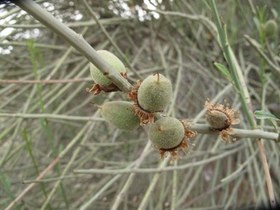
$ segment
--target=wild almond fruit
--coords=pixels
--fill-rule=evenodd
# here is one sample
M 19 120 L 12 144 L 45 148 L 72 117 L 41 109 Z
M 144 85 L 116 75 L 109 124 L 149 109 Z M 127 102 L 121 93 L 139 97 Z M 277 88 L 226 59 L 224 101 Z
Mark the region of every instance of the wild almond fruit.
M 149 76 L 143 80 L 139 87 L 137 95 L 137 98 L 139 106 L 144 110 L 151 112 L 160 112 L 164 110 L 170 102 L 171 101 L 172 93 L 172 86 L 171 81 L 162 75 L 160 74 L 155 74 Z
M 131 102 L 123 101 L 110 101 L 112 102 L 107 102 L 102 105 L 101 108 L 101 113 L 104 119 L 107 121 L 111 123 L 116 127 L 120 129 L 128 130 L 132 130 L 137 128 L 140 124 L 140 119 L 135 115 L 134 110 L 133 104 Z
M 99 70 L 94 64 L 90 63 L 90 73 L 92 78 L 95 83 L 89 90 L 87 91 L 92 93 L 95 95 L 99 94 L 101 91 L 108 92 L 117 91 L 120 89 L 112 83 L 104 74 L 104 73 Z M 126 69 L 124 65 L 121 60 L 112 53 L 106 50 L 98 50 L 97 53 L 117 72 L 126 79 Z

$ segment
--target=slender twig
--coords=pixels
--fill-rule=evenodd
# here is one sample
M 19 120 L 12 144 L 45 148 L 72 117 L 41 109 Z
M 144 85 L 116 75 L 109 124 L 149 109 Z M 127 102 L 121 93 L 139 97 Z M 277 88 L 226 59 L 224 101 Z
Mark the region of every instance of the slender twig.
M 118 46 L 113 40 L 105 28 L 97 17 L 97 16 L 88 3 L 87 0 L 83 0 L 83 2 L 85 6 L 102 31 L 108 40 L 112 45 L 121 57 L 121 59 L 123 59 L 125 63 L 133 73 L 134 74 L 140 79 L 142 79 L 142 78 L 136 70 L 135 70 L 131 64 L 127 59 L 127 58 L 120 48 Z
M 67 176 L 63 176 L 55 177 L 47 178 L 39 180 L 26 180 L 22 181 L 23 184 L 36 183 L 44 183 L 53 182 L 59 180 L 72 179 L 76 179 L 81 176 L 83 175 L 69 175 Z
M 248 42 L 259 54 L 267 63 L 268 65 L 278 73 L 280 73 L 280 67 L 279 67 L 273 63 L 274 62 L 270 60 L 260 48 L 260 47 L 256 40 L 255 40 L 249 36 L 248 35 L 244 35 L 245 38 Z
M 59 179 L 54 185 L 54 186 L 50 192 L 49 192 L 48 196 L 42 205 L 40 209 L 41 210 L 42 210 L 46 209 L 50 201 L 54 195 L 61 183 L 62 179 Z M 60 175 L 61 178 L 64 177 L 69 170 L 72 165 L 74 161 L 80 153 L 81 147 L 78 147 L 73 153 L 65 168 L 63 170 Z M 85 143 L 86 139 L 87 139 L 87 135 L 84 134 L 88 132 L 82 132 L 80 133 L 79 134 L 84 137 L 83 138 L 81 142 L 84 143 Z M 59 154 L 62 156 L 64 156 L 67 152 L 67 150 L 65 150 Z M 90 129 L 89 123 L 87 123 L 87 124 L 84 128 Z M 69 150 L 73 145 L 74 144 L 70 144 L 68 146 Z M 79 139 L 80 138 L 77 138 L 77 142 Z M 93 127 L 94 125 L 92 124 L 91 126 Z
M 176 166 L 172 166 L 159 168 L 149 168 L 129 169 L 80 169 L 74 170 L 74 173 L 81 174 L 117 174 L 136 173 L 155 173 L 169 171 L 180 170 L 184 170 L 188 168 L 194 167 L 207 164 L 208 163 L 212 162 L 231 155 L 245 148 L 246 147 L 242 146 L 223 153 L 206 159 L 200 161 L 192 162 L 189 163 Z
M 173 16 L 177 16 L 189 19 L 190 20 L 197 21 L 201 21 L 205 23 L 205 25 L 209 26 L 212 30 L 215 30 L 216 28 L 212 21 L 210 20 L 206 17 L 202 15 L 196 15 L 183 13 L 175 11 L 176 12 L 172 11 L 165 11 L 157 9 L 155 10 L 149 10 L 147 7 L 146 9 L 150 11 L 159 13 L 160 14 Z
M 67 115 L 51 114 L 47 113 L 37 114 L 32 114 L 14 113 L 11 114 L 7 113 L 0 113 L 0 118 L 3 117 L 7 118 L 5 117 L 11 118 L 9 117 L 17 118 L 34 119 L 42 119 L 40 118 L 53 119 L 67 120 L 76 121 L 104 121 L 104 119 L 103 118 L 93 117 L 72 116 Z
M 183 67 L 184 66 L 180 65 L 177 72 L 177 77 L 174 90 L 173 94 L 173 98 L 171 103 L 169 107 L 169 111 L 168 111 L 167 115 L 170 115 L 173 110 L 174 110 L 176 103 L 180 88 L 180 85 L 182 81 L 182 77 Z M 174 42 L 174 46 L 178 54 L 178 57 L 179 63 L 182 63 L 182 53 L 178 45 Z M 174 41 L 173 38 L 172 41 Z
M 177 190 L 178 192 L 178 171 L 176 170 L 174 171 L 173 172 L 172 187 L 172 193 L 171 206 L 171 210 L 175 210 L 176 208 L 177 198 L 178 194 Z M 178 164 L 178 160 L 175 160 L 174 164 L 175 168 Z
M 64 50 L 67 49 L 63 46 L 53 45 L 48 44 L 34 43 L 35 46 L 39 48 L 45 48 L 57 50 Z M 26 43 L 24 42 L 8 41 L 10 42 L 4 42 L 0 43 L 0 46 L 19 46 L 26 47 Z
M 112 206 L 111 210 L 117 210 L 120 204 L 123 199 L 124 195 L 125 195 L 129 188 L 132 184 L 134 180 L 136 175 L 135 173 L 131 173 L 127 179 L 127 180 L 120 192 L 118 194 Z M 149 153 L 151 148 L 151 142 L 148 142 L 145 147 L 139 158 L 135 161 L 135 165 L 134 165 L 133 169 L 137 169 L 141 165 L 145 158 Z
M 235 85 L 238 90 L 239 96 L 241 103 L 242 107 L 252 129 L 256 129 L 256 121 L 253 114 L 252 109 L 251 101 L 248 89 L 244 78 L 243 73 L 232 50 L 228 41 L 226 32 L 225 28 L 222 24 L 221 20 L 219 16 L 215 1 L 216 0 L 210 0 L 209 2 L 212 11 L 214 15 L 214 19 L 217 27 L 218 35 L 218 41 L 224 53 L 224 56 L 228 64 L 231 71 L 230 72 L 234 81 Z M 271 177 L 268 164 L 263 145 L 258 137 L 257 142 L 258 148 L 260 152 L 262 162 L 265 174 L 265 178 L 267 186 L 270 203 L 273 208 L 276 204 Z
M 88 209 L 88 207 L 92 206 L 92 203 L 106 190 L 118 179 L 123 176 L 120 175 L 122 174 L 118 174 L 115 176 L 101 188 L 98 192 L 79 208 L 79 210 L 83 210 Z M 148 142 L 143 150 L 141 154 L 137 160 L 129 164 L 126 168 L 126 169 L 137 168 L 143 161 L 150 151 L 150 143 Z M 125 192 L 132 182 L 134 178 L 135 175 L 131 174 L 127 180 L 126 184 L 125 185 L 122 190 L 122 192 Z M 122 198 L 117 198 L 114 205 L 118 205 L 121 200 L 117 200 Z M 120 195 L 119 193 L 118 197 Z M 112 208 L 114 208 L 113 206 Z
M 0 84 L 56 84 L 71 83 L 75 83 L 91 81 L 93 80 L 89 78 L 79 78 L 77 79 L 68 79 L 54 80 L 56 79 L 48 80 L 0 80 Z
M 67 146 L 62 152 L 60 152 L 56 159 L 53 160 L 47 167 L 35 180 L 36 181 L 37 181 L 43 178 L 47 173 L 50 170 L 58 163 L 60 159 L 64 157 L 64 155 L 68 153 L 71 148 L 75 145 L 76 145 L 77 141 L 80 140 L 81 137 L 85 131 L 89 126 L 89 123 L 87 123 L 80 131 L 75 137 Z M 8 206 L 5 210 L 9 210 L 13 208 L 16 203 L 18 203 L 26 194 L 28 192 L 38 183 L 36 182 L 34 182 L 27 186 Z M 49 195 L 48 198 L 50 197 Z M 63 175 L 64 177 L 64 174 Z
M 30 184 L 13 200 L 5 209 L 5 210 L 9 210 L 13 208 L 14 205 L 22 199 L 25 195 L 26 194 L 37 184 L 35 182 Z M 37 181 L 38 181 L 42 179 L 55 165 L 59 162 L 60 158 L 61 157 L 57 157 L 57 158 L 53 160 L 50 164 L 45 170 L 41 172 L 39 176 L 34 180 Z
M 0 113 L 0 118 L 10 118 L 12 117 L 17 118 L 34 119 L 38 119 L 43 118 L 67 120 L 84 121 L 105 121 L 103 118 L 95 117 L 76 116 L 62 115 L 45 113 L 39 114 L 34 114 L 14 113 Z M 261 138 L 269 140 L 278 141 L 279 141 L 279 134 L 277 133 L 264 131 L 259 129 L 250 130 L 233 128 L 229 132 L 232 137 L 237 138 Z M 207 124 L 203 124 L 193 123 L 189 122 L 188 127 L 189 125 L 189 129 L 201 134 L 213 134 L 218 135 L 220 131 L 214 130 Z
M 13 0 L 11 1 L 24 10 L 50 29 L 59 35 L 64 39 L 69 42 L 72 46 L 82 54 L 91 62 L 97 66 L 112 82 L 124 92 L 128 92 L 131 88 L 131 84 L 124 78 L 114 70 L 112 66 L 108 64 L 105 60 L 98 55 L 98 54 L 82 36 L 74 32 L 74 31 L 58 20 L 51 14 L 44 9 L 40 7 L 37 3 L 31 0 Z
M 230 131 L 230 135 L 235 138 L 252 138 L 252 139 L 256 138 L 260 138 L 269 139 L 273 140 L 277 142 L 279 141 L 279 135 L 278 133 L 270 132 L 263 131 L 259 129 L 249 130 L 233 128 Z M 214 130 L 209 127 L 209 125 L 203 124 L 190 124 L 189 128 L 194 131 L 204 134 L 217 134 L 220 132 Z
M 7 28 L 11 27 L 11 28 L 30 29 L 36 28 L 40 29 L 45 28 L 45 26 L 41 24 L 2 24 L 1 23 L 0 28 Z M 89 21 L 82 21 L 69 23 L 65 23 L 66 26 L 69 27 L 73 28 L 77 27 L 79 28 L 85 26 L 92 26 L 96 25 L 96 22 L 91 20 Z M 108 25 L 117 24 L 121 23 L 125 21 L 129 21 L 129 19 L 126 19 L 118 17 L 113 17 L 115 18 L 108 18 L 99 21 L 104 25 Z M 36 2 L 38 3 L 37 0 Z
M 145 210 L 148 202 L 155 187 L 160 177 L 161 173 L 160 172 L 162 171 L 159 171 L 154 175 L 152 180 L 151 181 L 148 188 L 145 193 L 142 200 L 137 209 L 138 210 Z M 164 160 L 164 161 L 160 163 L 159 167 L 157 169 L 161 170 L 167 165 L 170 159 L 170 156 Z
M 256 150 L 246 161 L 239 166 L 236 170 L 226 177 L 225 176 L 222 180 L 221 178 L 221 182 L 228 182 L 235 178 L 241 174 L 244 173 L 244 168 L 251 162 L 254 157 L 255 159 L 255 157 L 258 152 L 258 150 Z

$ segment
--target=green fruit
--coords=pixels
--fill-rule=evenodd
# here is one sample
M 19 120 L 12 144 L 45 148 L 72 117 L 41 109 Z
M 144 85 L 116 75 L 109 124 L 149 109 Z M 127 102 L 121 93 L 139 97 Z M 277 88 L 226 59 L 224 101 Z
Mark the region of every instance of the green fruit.
M 172 85 L 169 79 L 160 74 L 149 75 L 146 79 L 145 78 L 138 89 L 137 98 L 139 106 L 146 111 L 152 112 L 156 112 L 163 111 L 169 103 L 171 99 L 172 95 Z
M 175 148 L 180 145 L 184 137 L 185 133 L 185 129 L 182 123 L 182 122 L 175 118 L 171 117 L 165 117 L 158 120 L 150 126 L 149 131 L 149 137 L 153 144 L 159 148 L 160 149 L 171 149 Z
M 140 121 L 138 117 L 135 115 L 134 110 L 133 104 L 129 102 L 123 101 L 111 101 L 113 102 L 108 102 L 104 103 L 101 107 L 101 112 L 104 119 L 111 123 L 115 126 L 120 129 L 128 130 L 132 130 L 136 128 L 140 125 Z
M 264 25 L 264 30 L 267 37 L 270 37 L 277 36 L 278 30 L 278 26 L 276 22 L 277 21 L 270 19 L 272 20 L 268 20 Z
M 120 73 L 126 73 L 126 69 L 124 65 L 119 58 L 118 59 L 115 55 L 108 51 L 104 50 L 98 50 L 97 53 L 107 62 L 111 65 L 113 69 Z M 91 76 L 95 83 L 100 85 L 102 86 L 106 86 L 111 84 L 112 83 L 96 66 L 91 63 L 90 64 L 90 70 Z

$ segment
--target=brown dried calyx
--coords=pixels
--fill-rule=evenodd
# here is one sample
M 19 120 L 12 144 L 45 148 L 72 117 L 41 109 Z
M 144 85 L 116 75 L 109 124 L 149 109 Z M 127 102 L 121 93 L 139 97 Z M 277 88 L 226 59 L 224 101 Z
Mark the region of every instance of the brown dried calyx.
M 222 105 L 224 104 L 212 104 L 208 99 L 205 103 L 206 113 L 206 119 L 211 128 L 214 130 L 220 131 L 220 135 L 223 140 L 227 142 L 232 142 L 233 140 L 230 133 L 231 133 L 231 126 L 240 123 L 239 116 L 239 112 L 233 109 L 229 108 L 229 104 Z
M 131 90 L 128 95 L 129 99 L 133 101 L 134 110 L 136 115 L 140 118 L 140 124 L 143 125 L 154 122 L 154 115 L 153 113 L 142 109 L 138 103 L 137 94 L 138 94 L 138 90 L 140 86 L 141 82 L 142 81 L 138 80 Z

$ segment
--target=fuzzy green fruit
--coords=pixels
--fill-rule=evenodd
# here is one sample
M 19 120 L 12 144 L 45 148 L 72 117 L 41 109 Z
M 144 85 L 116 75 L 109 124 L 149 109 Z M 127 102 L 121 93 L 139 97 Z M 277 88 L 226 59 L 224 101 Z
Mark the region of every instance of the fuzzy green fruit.
M 106 50 L 98 50 L 97 53 L 106 61 L 111 65 L 113 69 L 114 69 L 118 72 L 124 74 L 126 73 L 126 69 L 124 65 L 119 58 L 118 58 L 113 54 L 110 52 Z M 111 84 L 112 83 L 96 66 L 91 63 L 90 64 L 90 70 L 91 76 L 95 83 L 100 85 L 102 86 L 106 86 Z
M 153 144 L 159 148 L 160 149 L 171 149 L 175 148 L 180 145 L 184 137 L 185 133 L 185 129 L 182 123 L 182 122 L 175 118 L 171 117 L 165 117 L 158 120 L 150 126 L 149 131 L 149 137 Z
M 272 20 L 268 20 L 264 25 L 264 30 L 267 37 L 272 37 L 277 36 L 278 30 L 278 26 L 276 22 L 277 21 L 270 19 Z
M 108 102 L 104 103 L 101 107 L 101 112 L 104 119 L 111 123 L 115 126 L 120 129 L 128 130 L 132 130 L 136 128 L 140 125 L 140 121 L 138 117 L 135 115 L 134 110 L 133 104 L 129 102 L 123 101 L 111 101 L 113 102 Z
M 169 79 L 160 74 L 155 74 L 149 76 L 141 83 L 137 93 L 137 98 L 139 106 L 146 111 L 152 112 L 156 112 L 163 111 L 169 103 L 171 99 L 172 95 L 172 85 Z

